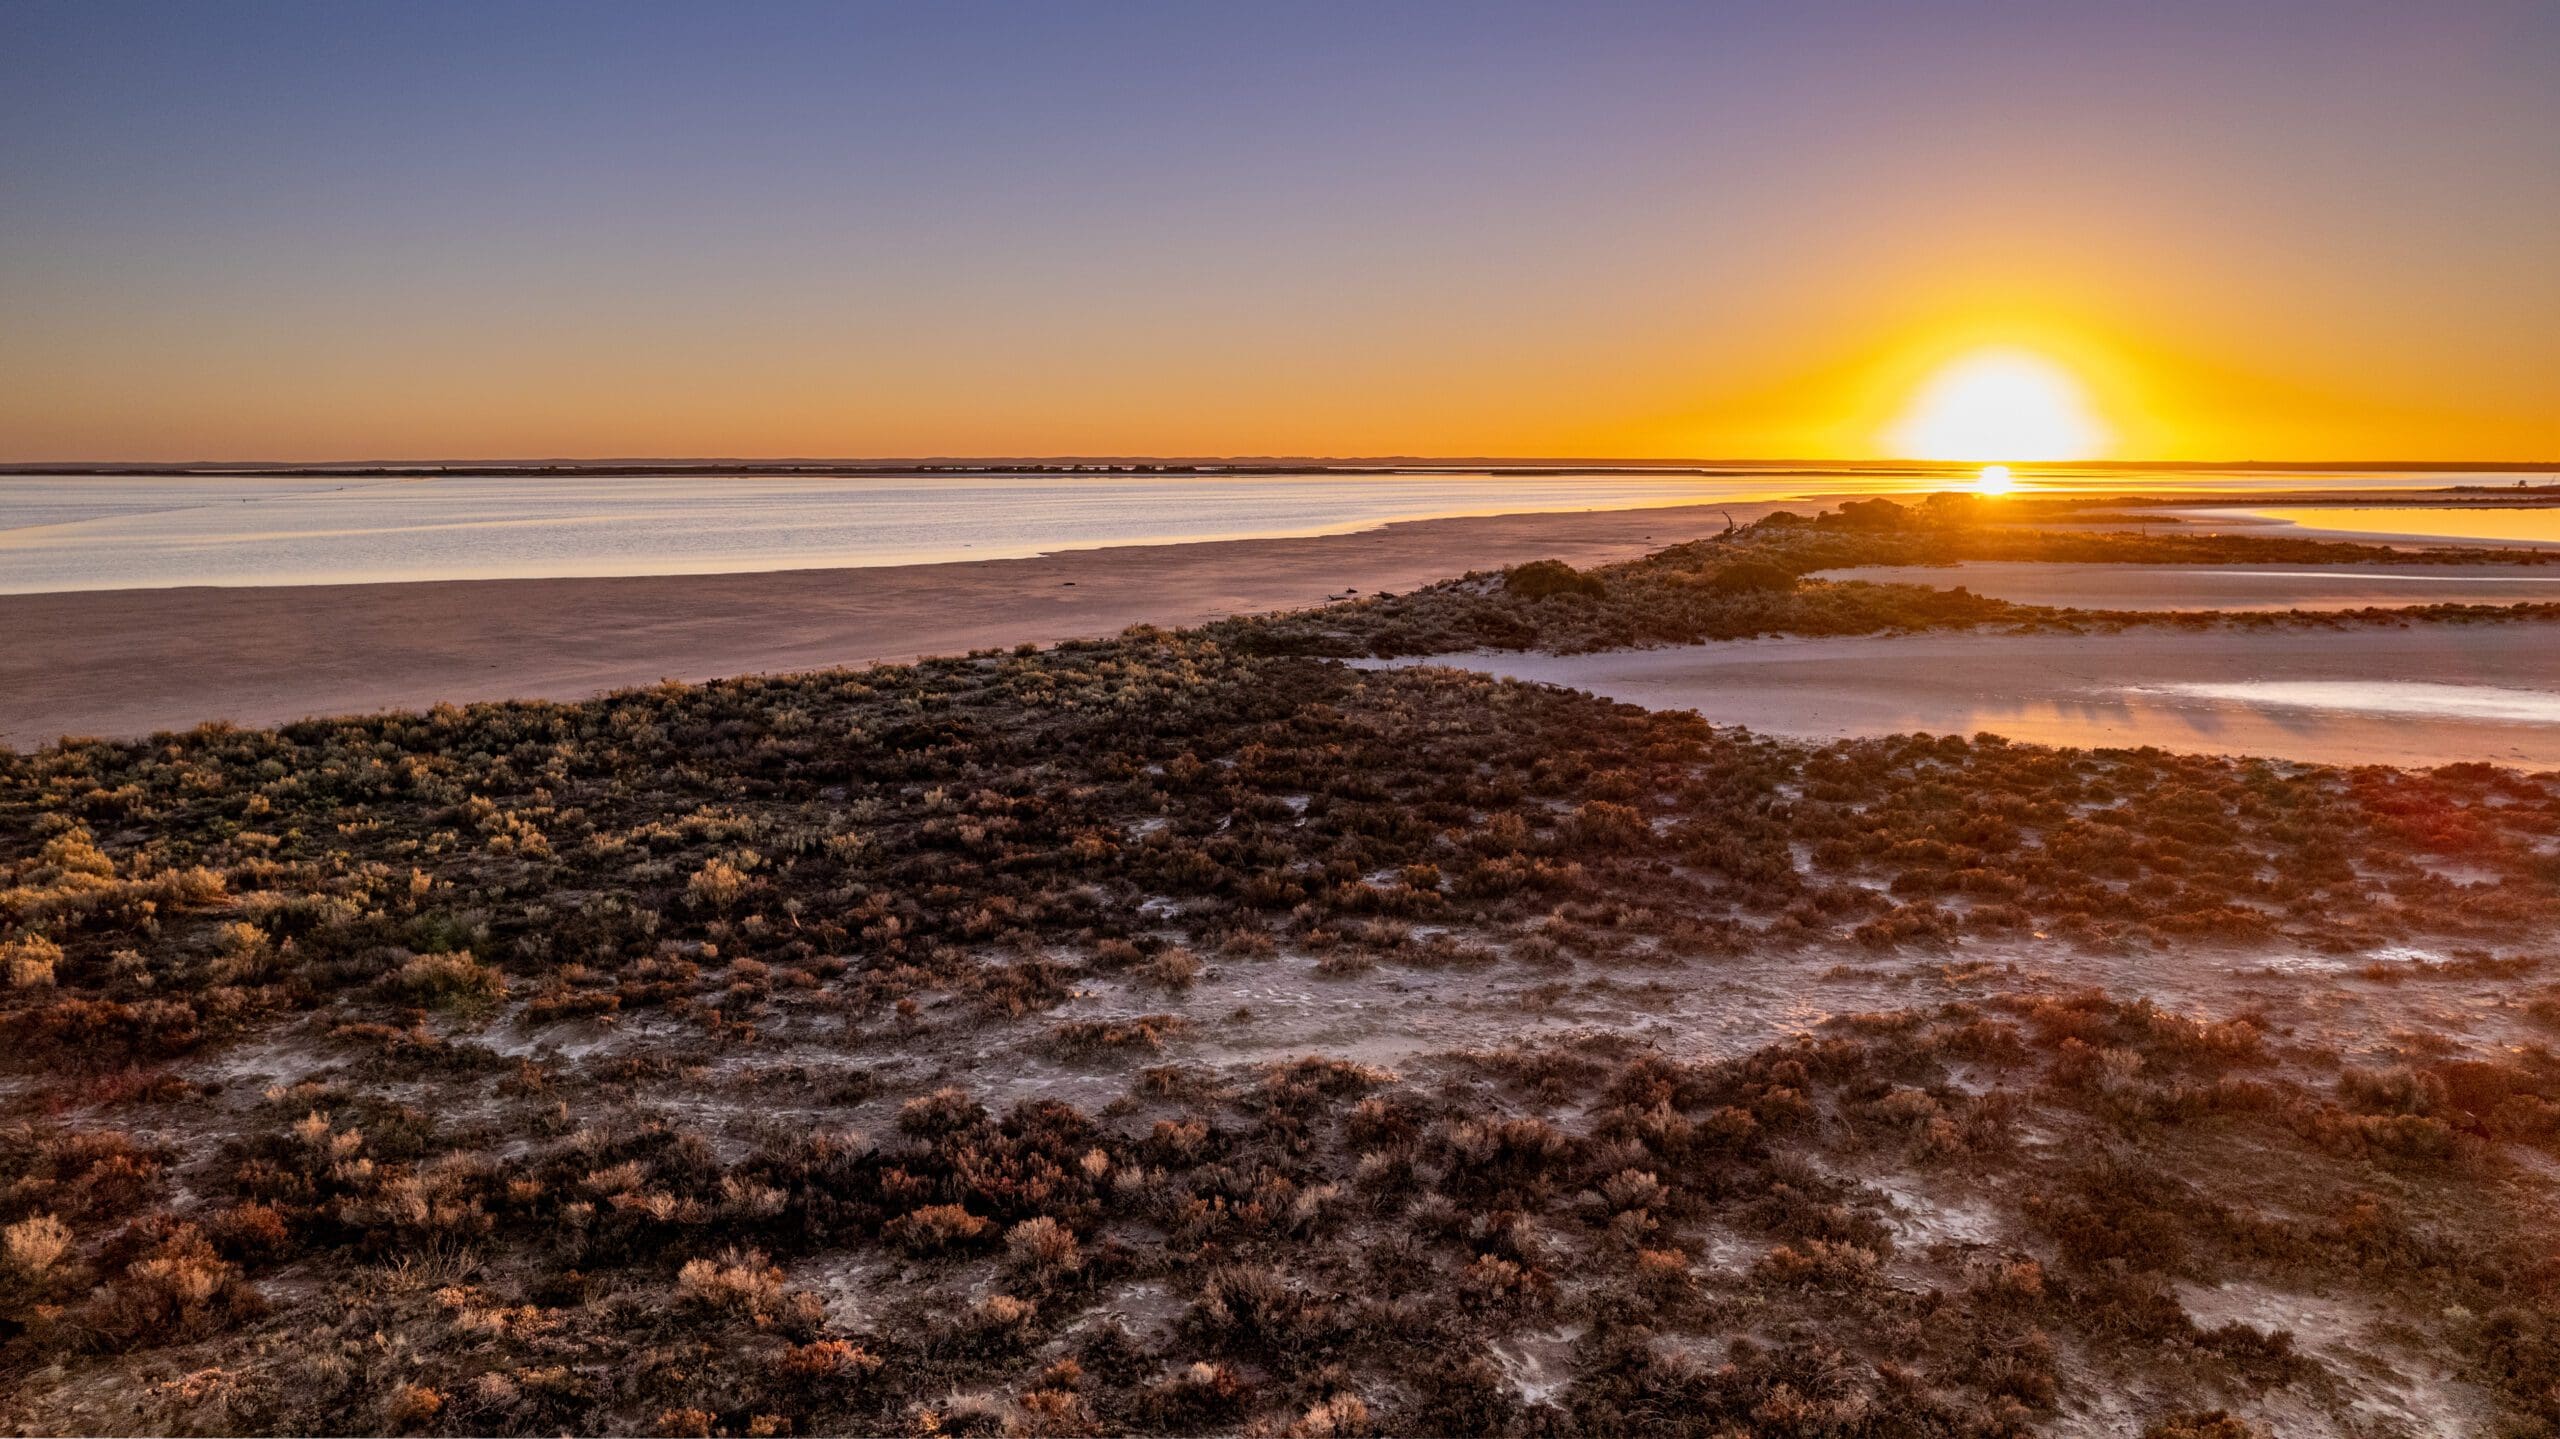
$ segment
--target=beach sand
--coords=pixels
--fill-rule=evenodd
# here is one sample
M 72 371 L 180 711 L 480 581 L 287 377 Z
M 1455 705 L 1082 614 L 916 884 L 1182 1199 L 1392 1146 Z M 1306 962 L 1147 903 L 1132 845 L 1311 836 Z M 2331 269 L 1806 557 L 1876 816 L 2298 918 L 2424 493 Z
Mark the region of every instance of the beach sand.
M 259 726 L 308 717 L 497 699 L 575 699 L 642 684 L 870 663 L 1115 633 L 1135 623 L 1186 626 L 1222 617 L 1318 604 L 1349 589 L 1399 591 L 1466 572 L 1554 556 L 1580 566 L 1614 561 L 1761 517 L 1778 504 L 1718 504 L 1687 507 L 1433 519 L 1345 535 L 1099 549 L 1020 560 L 719 575 L 103 591 L 0 596 L 0 745 L 26 750 L 67 734 L 126 738 L 218 719 Z
M 2318 763 L 2423 766 L 2476 760 L 2535 771 L 2560 769 L 2560 651 L 2546 625 L 2486 624 L 2212 632 L 2144 628 L 2099 635 L 1935 634 L 1767 639 L 1565 656 L 1523 653 L 1442 656 L 1422 661 L 1573 688 L 1655 709 L 1692 709 L 1713 723 L 1817 741 L 1913 731 L 1970 736 L 1985 731 L 2023 742 L 2088 747 L 2156 747 L 2181 753 L 2255 755 Z

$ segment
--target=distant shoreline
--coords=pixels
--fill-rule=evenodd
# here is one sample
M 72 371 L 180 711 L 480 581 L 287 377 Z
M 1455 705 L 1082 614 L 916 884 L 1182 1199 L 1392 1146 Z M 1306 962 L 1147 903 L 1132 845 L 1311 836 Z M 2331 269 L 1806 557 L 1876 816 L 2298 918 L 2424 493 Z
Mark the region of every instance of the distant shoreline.
M 1113 634 L 1136 623 L 1186 627 L 1230 616 L 1314 606 L 1349 592 L 1395 591 L 1547 557 L 1582 566 L 1618 561 L 1786 509 L 1820 508 L 1834 497 L 1415 519 L 1336 534 L 1110 545 L 1023 557 L 737 572 L 77 590 L 0 595 L 0 626 L 17 639 L 0 652 L 0 748 L 26 750 L 69 734 L 129 739 L 217 720 L 261 726 L 331 715 L 512 699 L 571 701 L 667 679 L 691 681 L 860 665 Z M 2292 504 L 2315 502 L 2316 492 L 2273 492 Z M 2216 504 L 2248 504 L 2252 496 L 2216 495 Z
M 65 591 L 0 596 L 0 629 L 18 638 L 0 651 L 0 746 L 24 751 L 66 734 L 128 738 L 220 720 L 260 726 L 319 716 L 504 699 L 573 700 L 668 679 L 691 681 L 868 664 L 1113 634 L 1136 623 L 1186 627 L 1237 614 L 1315 606 L 1346 591 L 1404 590 L 1471 571 L 1557 557 L 1581 567 L 1625 559 L 1784 508 L 1779 502 L 1420 519 L 1335 535 L 1116 546 L 1010 559 L 713 574 Z

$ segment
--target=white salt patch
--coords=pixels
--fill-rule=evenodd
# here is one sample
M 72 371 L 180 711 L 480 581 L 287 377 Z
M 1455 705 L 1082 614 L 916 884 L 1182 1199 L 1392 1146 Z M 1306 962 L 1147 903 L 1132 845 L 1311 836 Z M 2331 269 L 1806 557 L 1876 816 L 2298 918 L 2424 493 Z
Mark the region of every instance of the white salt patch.
M 787 1287 L 807 1291 L 820 1301 L 829 1328 L 838 1331 L 861 1331 L 877 1321 L 886 1299 L 900 1284 L 895 1264 L 874 1258 L 836 1252 L 806 1260 L 786 1270 Z
M 2340 1391 L 2348 1433 L 2383 1432 L 2453 1438 L 2486 1431 L 2492 1411 L 2484 1396 L 2441 1355 L 2427 1348 L 2412 1348 L 2386 1334 L 2387 1315 L 2369 1305 L 2348 1299 L 2284 1292 L 2241 1280 L 2204 1286 L 2180 1280 L 2173 1285 L 2180 1303 L 2201 1328 L 2236 1322 L 2263 1330 L 2290 1331 L 2298 1353 L 2324 1367 Z M 2290 1433 L 2330 1429 L 2316 1413 L 2289 1413 L 2280 1430 Z
M 1963 1246 L 1991 1245 L 1997 1241 L 2001 1226 L 1999 1212 L 1988 1204 L 1973 1200 L 1928 1196 L 1882 1177 L 1865 1180 L 1867 1187 L 1881 1191 L 1892 1201 L 1887 1219 L 1898 1243 L 1923 1248 L 1942 1243 Z
M 1571 1349 L 1584 1332 L 1584 1325 L 1565 1325 L 1553 1330 L 1523 1333 L 1492 1342 L 1487 1348 L 1492 1359 L 1512 1383 L 1525 1404 L 1538 1404 L 1547 1402 L 1572 1380 Z

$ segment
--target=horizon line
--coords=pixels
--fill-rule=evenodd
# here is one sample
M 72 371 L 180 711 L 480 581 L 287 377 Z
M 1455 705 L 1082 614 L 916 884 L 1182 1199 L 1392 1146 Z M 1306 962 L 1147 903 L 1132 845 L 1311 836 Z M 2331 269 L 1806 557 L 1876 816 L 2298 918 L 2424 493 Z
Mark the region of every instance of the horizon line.
M 871 456 L 557 456 L 327 459 L 322 460 L 198 459 L 171 461 L 68 459 L 0 461 L 0 474 L 179 474 L 200 472 L 275 473 L 331 471 L 505 471 L 623 467 L 691 471 L 734 467 L 848 470 L 1151 467 L 1255 469 L 1460 468 L 1762 469 L 1963 471 L 1994 463 L 2041 470 L 2194 470 L 2237 469 L 2370 471 L 2472 469 L 2499 471 L 2560 470 L 2560 459 L 2406 458 L 2374 459 L 2274 459 L 1938 460 L 1915 458 L 1826 459 L 1799 457 L 1692 456 L 1684 457 L 1425 455 L 1156 455 L 1132 454 Z

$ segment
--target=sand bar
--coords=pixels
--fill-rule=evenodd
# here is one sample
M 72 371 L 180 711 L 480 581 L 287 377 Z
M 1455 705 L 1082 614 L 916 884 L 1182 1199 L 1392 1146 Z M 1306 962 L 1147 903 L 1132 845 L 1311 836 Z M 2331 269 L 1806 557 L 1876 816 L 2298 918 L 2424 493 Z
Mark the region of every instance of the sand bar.
M 1813 740 L 1909 732 L 1972 734 L 1986 731 L 2022 741 L 2088 747 L 2152 746 L 2185 753 L 2262 755 L 2317 763 L 2425 766 L 2475 760 L 2533 770 L 2560 769 L 2560 644 L 2546 625 L 2498 625 L 2211 633 L 2140 629 L 2109 635 L 1936 634 L 1814 639 L 1767 639 L 1567 656 L 1515 653 L 1444 656 L 1427 661 L 1577 689 L 1646 707 L 1692 709 L 1713 722 Z
M 984 647 L 1105 635 L 1142 621 L 1170 626 L 1319 603 L 1348 589 L 1399 591 L 1468 571 L 1554 556 L 1582 566 L 1621 559 L 1767 514 L 1775 504 L 1722 505 L 1424 520 L 1345 535 L 1100 549 L 1001 561 L 743 574 L 98 591 L 0 596 L 0 744 L 24 750 L 66 734 L 132 737 L 217 719 L 262 725 L 321 715 L 509 698 L 574 699 L 669 678 L 691 680 L 953 654 Z

